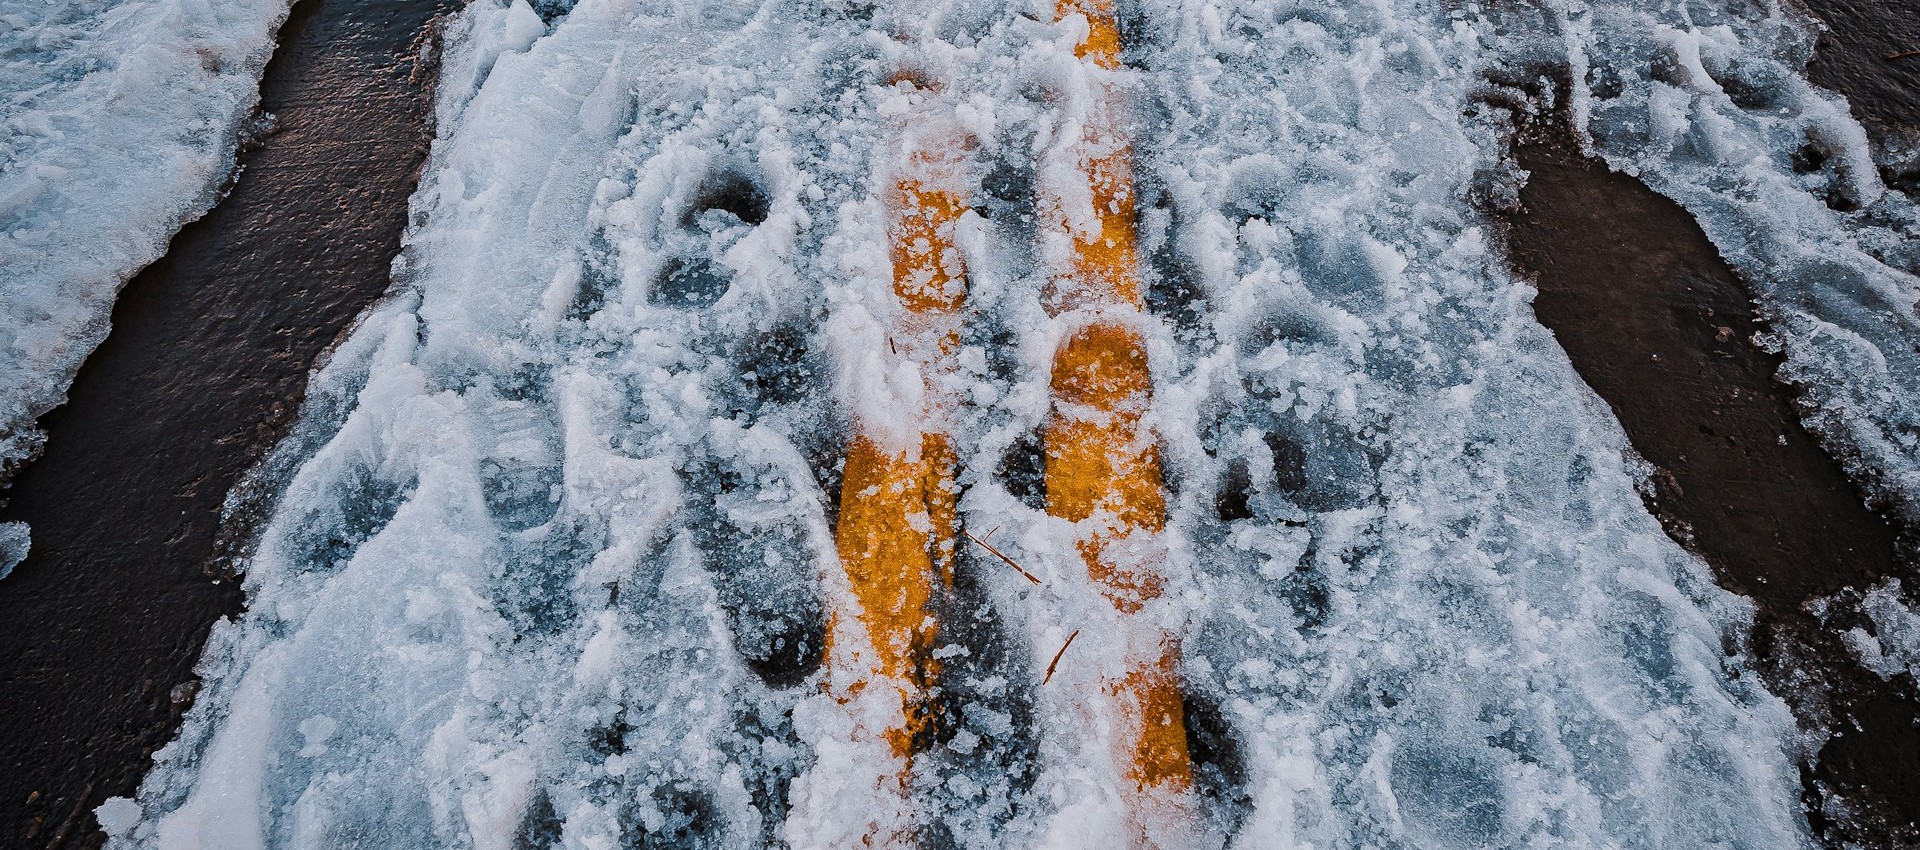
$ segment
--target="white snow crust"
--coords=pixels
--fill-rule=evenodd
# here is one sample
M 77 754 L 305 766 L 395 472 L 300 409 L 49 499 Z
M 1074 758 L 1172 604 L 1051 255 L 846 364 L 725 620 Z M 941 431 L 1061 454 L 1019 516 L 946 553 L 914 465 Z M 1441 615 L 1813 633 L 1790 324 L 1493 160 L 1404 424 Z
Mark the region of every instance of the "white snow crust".
M 39 416 L 64 401 L 66 390 L 82 362 L 107 335 L 111 307 L 123 282 L 162 254 L 169 239 L 182 225 L 206 212 L 233 169 L 238 132 L 258 102 L 258 82 L 271 53 L 274 33 L 288 11 L 288 0 L 0 0 L 0 476 L 36 453 L 45 436 L 34 425 Z
M 476 0 L 449 31 L 436 140 L 393 297 L 374 308 L 317 374 L 299 430 L 268 462 L 271 513 L 247 572 L 250 611 L 216 628 L 200 668 L 206 689 L 131 806 L 116 806 L 114 848 L 834 846 L 881 817 L 876 787 L 892 763 L 850 743 L 862 716 L 824 695 L 802 661 L 839 577 L 829 529 L 851 415 L 911 434 L 910 404 L 873 404 L 879 391 L 914 385 L 885 355 L 892 302 L 883 198 L 895 116 L 939 107 L 969 132 L 981 190 L 961 230 L 970 290 L 959 418 L 964 522 L 1043 580 L 1037 586 L 975 550 L 962 565 L 944 658 L 957 728 L 914 767 L 920 815 L 955 847 L 1115 847 L 1123 792 L 1104 758 L 1103 719 L 1069 698 L 1118 652 L 1087 628 L 1046 687 L 1041 672 L 1071 631 L 1112 616 L 1061 524 L 1044 513 L 1032 485 L 1032 435 L 1048 416 L 1048 367 L 1066 327 L 1040 301 L 1064 246 L 1038 224 L 1034 195 L 1071 197 L 1092 75 L 1072 54 L 1085 22 L 1052 20 L 1051 3 L 810 4 L 791 0 L 586 0 L 545 20 L 522 0 Z M 1169 594 L 1142 613 L 1179 634 L 1194 708 L 1234 743 L 1238 763 L 1203 773 L 1204 847 L 1806 847 L 1792 716 L 1744 664 L 1751 610 L 1665 535 L 1634 490 L 1639 468 L 1608 408 L 1579 381 L 1490 240 L 1477 194 L 1512 180 L 1488 74 L 1569 57 L 1622 81 L 1617 96 L 1583 84 L 1575 102 L 1598 151 L 1685 203 L 1762 292 L 1796 376 L 1820 384 L 1827 425 L 1896 483 L 1905 472 L 1906 354 L 1888 353 L 1912 282 L 1870 251 L 1885 227 L 1819 201 L 1837 185 L 1867 209 L 1906 210 L 1875 183 L 1844 108 L 1800 81 L 1805 22 L 1706 2 L 1492 13 L 1470 4 L 1188 1 L 1126 4 L 1128 126 L 1135 139 L 1156 432 L 1171 488 Z M 1737 109 L 1694 68 L 1757 68 L 1789 115 Z M 1794 173 L 1785 140 L 1815 127 L 1834 145 L 1832 175 Z M 889 83 L 902 68 L 942 83 L 934 95 Z

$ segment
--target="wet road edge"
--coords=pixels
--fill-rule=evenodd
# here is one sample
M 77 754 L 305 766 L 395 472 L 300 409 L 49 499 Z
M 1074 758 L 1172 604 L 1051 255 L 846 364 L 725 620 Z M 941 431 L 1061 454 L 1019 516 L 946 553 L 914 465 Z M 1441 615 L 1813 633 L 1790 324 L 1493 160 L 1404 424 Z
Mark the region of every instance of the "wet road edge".
M 0 520 L 27 521 L 33 529 L 33 550 L 0 589 L 0 724 L 10 732 L 0 740 L 0 845 L 24 848 L 94 847 L 103 842 L 91 811 L 108 797 L 130 795 L 149 768 L 151 754 L 172 739 L 197 687 L 191 672 L 213 621 L 242 609 L 241 588 L 220 576 L 220 510 L 229 490 L 290 425 L 315 360 L 388 284 L 389 264 L 399 249 L 410 197 L 431 139 L 429 73 L 420 66 L 436 17 L 458 6 L 456 0 L 303 0 L 293 8 L 262 82 L 262 110 L 275 116 L 270 134 L 240 155 L 239 179 L 215 209 L 174 236 L 166 255 L 128 282 L 112 311 L 112 333 L 80 370 L 65 405 L 41 419 L 49 438 L 45 453 L 15 478 Z
M 1914 840 L 1920 808 L 1920 730 L 1914 704 L 1899 686 L 1883 682 L 1860 666 L 1838 635 L 1851 623 L 1820 622 L 1807 604 L 1900 573 L 1895 532 L 1799 422 L 1791 387 L 1774 381 L 1781 359 L 1750 342 L 1764 328 L 1744 286 L 1685 210 L 1635 180 L 1582 157 L 1567 137 L 1519 145 L 1518 163 L 1532 175 L 1520 195 L 1522 210 L 1508 217 L 1508 242 L 1515 267 L 1537 283 L 1536 316 L 1555 334 L 1586 383 L 1611 406 L 1635 450 L 1655 468 L 1644 498 L 1671 536 L 1708 562 L 1723 586 L 1753 599 L 1758 609 L 1749 653 L 1771 690 L 1785 698 L 1804 728 L 1837 730 L 1802 773 L 1813 826 L 1833 846 L 1895 847 Z M 1830 818 L 1833 797 L 1856 809 L 1850 817 Z

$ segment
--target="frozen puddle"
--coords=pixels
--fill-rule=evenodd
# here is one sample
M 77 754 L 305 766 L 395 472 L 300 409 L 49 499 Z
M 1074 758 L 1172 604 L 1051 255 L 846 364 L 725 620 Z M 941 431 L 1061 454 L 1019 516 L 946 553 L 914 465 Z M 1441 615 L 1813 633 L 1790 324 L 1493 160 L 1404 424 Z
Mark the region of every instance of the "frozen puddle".
M 1796 173 L 1779 124 L 1728 119 L 1694 65 L 1748 68 L 1774 114 L 1803 110 L 1846 163 L 1848 124 L 1774 57 L 1803 34 L 1783 20 L 1651 10 L 1605 15 L 1556 5 L 1534 18 L 1408 2 L 1123 4 L 1124 69 L 1101 69 L 1099 10 L 1057 18 L 1051 5 L 582 2 L 571 10 L 477 0 L 448 32 L 435 151 L 417 197 L 400 291 L 371 311 L 315 377 L 303 422 L 269 468 L 289 468 L 248 573 L 250 612 L 214 631 L 201 699 L 138 796 L 101 810 L 116 847 L 674 848 L 885 844 L 966 847 L 1806 847 L 1792 718 L 1743 666 L 1750 606 L 1719 589 L 1642 508 L 1623 435 L 1528 309 L 1475 204 L 1505 185 L 1500 78 L 1549 56 L 1613 76 L 1612 101 L 1581 100 L 1607 155 L 1637 163 L 1718 231 L 1784 246 L 1788 224 L 1699 163 L 1732 150 L 1757 186 L 1850 193 L 1879 210 L 1875 232 L 1814 199 L 1792 250 L 1861 271 L 1868 288 L 1830 290 L 1787 255 L 1730 252 L 1785 314 L 1828 322 L 1786 344 L 1796 366 L 1849 400 L 1831 431 L 1898 476 L 1912 447 L 1867 433 L 1899 434 L 1905 353 L 1845 379 L 1818 370 L 1910 321 L 1846 299 L 1908 297 L 1913 283 L 1867 249 L 1907 215 L 1865 169 Z M 878 616 L 841 522 L 900 491 L 841 485 L 856 434 L 924 469 L 924 509 L 896 527 L 952 571 L 897 622 Z M 1161 471 L 1137 518 L 1096 531 L 1061 508 L 1062 422 L 1072 420 Z M 903 304 L 903 256 L 965 284 L 952 317 Z M 906 183 L 960 189 L 954 210 L 919 196 L 937 227 L 895 245 Z M 1067 282 L 1117 255 L 1143 291 L 1075 299 Z M 955 498 L 954 521 L 1005 557 L 943 529 L 939 493 Z M 887 673 L 887 635 L 906 641 L 913 671 Z M 1091 326 L 1127 341 L 1075 360 Z M 945 434 L 951 462 L 919 455 L 924 433 Z M 1152 386 L 1101 397 L 1144 364 Z M 1093 162 L 1119 150 L 1132 190 Z M 1126 220 L 1137 227 L 1130 255 L 1105 238 Z M 1181 732 L 1149 754 L 1159 721 Z

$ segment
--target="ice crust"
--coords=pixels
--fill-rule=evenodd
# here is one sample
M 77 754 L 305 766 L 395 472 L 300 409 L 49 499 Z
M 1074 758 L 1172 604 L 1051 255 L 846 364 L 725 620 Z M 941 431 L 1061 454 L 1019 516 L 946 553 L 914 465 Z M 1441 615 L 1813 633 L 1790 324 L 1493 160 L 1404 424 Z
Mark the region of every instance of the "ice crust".
M 25 559 L 30 549 L 31 540 L 30 529 L 24 522 L 0 523 L 0 579 L 7 577 L 18 564 Z
M 174 232 L 209 209 L 234 166 L 237 137 L 258 102 L 258 82 L 273 48 L 273 34 L 287 13 L 288 0 L 0 0 L 0 210 L 0 479 L 37 452 L 44 435 L 35 428 L 37 418 L 60 403 L 80 364 L 107 335 L 110 310 L 122 283 L 161 255 Z
M 1047 418 L 1048 363 L 1067 326 L 1042 308 L 1045 274 L 1064 254 L 1032 198 L 1062 196 L 1074 222 L 1075 145 L 1094 81 L 1072 54 L 1085 22 L 1051 20 L 1051 3 L 835 5 L 586 0 L 568 11 L 478 0 L 449 29 L 436 139 L 393 296 L 370 311 L 318 373 L 299 428 L 267 464 L 271 513 L 247 568 L 248 614 L 216 628 L 200 667 L 205 691 L 132 804 L 114 804 L 115 847 L 833 847 L 889 814 L 874 790 L 892 763 L 851 743 L 862 716 L 817 689 L 824 596 L 843 592 L 829 532 L 849 419 L 908 434 L 920 377 L 893 367 L 883 329 L 894 313 L 883 209 L 889 140 L 911 97 L 935 97 L 971 135 L 981 188 L 961 235 L 973 308 L 961 353 L 963 520 L 1043 580 L 1039 586 L 970 549 L 944 620 L 953 729 L 914 769 L 920 816 L 952 847 L 1120 847 L 1120 778 L 1104 765 L 1103 718 L 1067 698 L 1117 651 L 1088 627 L 1044 688 L 1041 672 L 1069 633 L 1113 615 L 1036 488 L 1035 431 Z M 1493 245 L 1476 195 L 1508 179 L 1504 117 L 1488 108 L 1488 72 L 1594 43 L 1650 44 L 1643 17 L 1558 12 L 1518 22 L 1442 3 L 1128 4 L 1130 107 L 1151 313 L 1143 321 L 1157 382 L 1150 420 L 1168 464 L 1169 595 L 1144 613 L 1181 635 L 1206 822 L 1194 847 L 1809 847 L 1794 761 L 1806 743 L 1742 655 L 1752 611 L 1663 533 L 1634 489 L 1640 470 L 1607 407 L 1580 382 Z M 1753 252 L 1783 242 L 1781 210 L 1798 209 L 1793 238 L 1862 232 L 1824 205 L 1768 208 L 1685 188 L 1723 168 L 1663 152 L 1640 170 Z M 1859 292 L 1803 277 L 1811 309 L 1892 293 L 1902 281 L 1878 265 Z M 1772 61 L 1786 24 L 1714 43 L 1741 61 Z M 1769 129 L 1734 123 L 1722 134 L 1771 157 Z M 901 67 L 943 83 L 935 96 L 888 83 Z M 1877 423 L 1903 415 L 1888 403 L 1846 414 Z M 1623 70 L 1653 55 L 1588 50 Z M 1801 185 L 1753 164 L 1761 187 Z

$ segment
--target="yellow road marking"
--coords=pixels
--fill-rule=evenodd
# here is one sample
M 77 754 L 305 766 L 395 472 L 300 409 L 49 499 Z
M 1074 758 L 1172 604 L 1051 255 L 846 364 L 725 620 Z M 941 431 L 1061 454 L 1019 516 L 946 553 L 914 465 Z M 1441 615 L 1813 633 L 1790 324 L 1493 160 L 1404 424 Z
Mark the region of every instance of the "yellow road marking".
M 1114 0 L 1059 0 L 1056 10 L 1056 17 L 1065 18 L 1076 13 L 1084 14 L 1089 22 L 1089 33 L 1086 39 L 1076 46 L 1076 57 L 1083 59 L 1091 59 L 1098 67 L 1108 70 L 1115 70 L 1121 67 L 1121 40 L 1116 18 Z
M 929 656 L 938 633 L 930 607 L 936 584 L 951 581 L 957 488 L 954 483 L 953 454 L 944 435 L 926 434 L 917 452 L 892 454 L 865 437 L 856 437 L 846 461 L 840 520 L 836 532 L 836 544 L 864 626 L 874 647 L 875 673 L 900 692 L 901 726 L 885 731 L 896 757 L 907 758 L 926 723 L 923 701 L 938 672 L 938 663 Z
M 1165 523 L 1166 507 L 1159 452 L 1140 424 L 1151 400 L 1151 375 L 1143 341 L 1126 317 L 1143 310 L 1143 291 L 1136 267 L 1133 178 L 1128 147 L 1112 123 L 1112 103 L 1098 103 L 1084 142 L 1089 153 L 1082 162 L 1099 228 L 1073 232 L 1073 267 L 1053 282 L 1049 305 L 1057 311 L 1086 310 L 1096 317 L 1073 332 L 1055 353 L 1051 383 L 1056 410 L 1045 431 L 1048 512 L 1077 524 L 1077 548 L 1091 577 L 1124 623 L 1164 592 L 1153 544 Z M 898 723 L 884 731 L 903 783 L 930 719 L 927 699 L 941 671 L 931 654 L 940 633 L 931 605 L 940 588 L 951 583 L 958 534 L 956 464 L 949 423 L 958 401 L 929 386 L 922 432 L 903 446 L 858 426 L 845 464 L 836 545 L 856 606 L 841 606 L 833 617 L 857 617 L 871 641 L 871 655 L 835 649 L 831 627 L 827 654 L 848 699 L 870 687 L 886 688 L 899 699 Z M 957 139 L 936 133 L 902 133 L 908 141 L 888 201 L 894 294 L 903 309 L 889 336 L 889 351 L 934 378 L 955 371 L 966 282 L 955 241 L 956 223 L 967 210 Z M 1150 845 L 1180 810 L 1192 778 L 1177 671 L 1178 649 L 1173 637 L 1143 619 L 1117 642 L 1135 648 L 1125 660 L 1126 673 L 1102 684 L 1101 693 L 1119 707 L 1123 722 L 1114 755 L 1134 792 L 1128 806 L 1138 845 Z M 1058 15 L 1085 14 L 1090 32 L 1075 54 L 1102 70 L 1120 67 L 1120 42 L 1111 0 L 1060 0 Z M 867 835 L 867 844 L 906 844 L 909 836 Z
M 844 675 L 843 701 L 874 687 L 889 689 L 900 701 L 897 722 L 882 732 L 899 764 L 900 793 L 930 721 L 928 698 L 940 670 L 931 654 L 940 632 L 931 606 L 938 589 L 951 584 L 957 537 L 955 455 L 948 432 L 955 400 L 937 386 L 926 387 L 922 432 L 903 447 L 858 424 L 845 464 L 835 544 L 856 605 L 835 609 L 833 617 L 854 616 L 868 633 L 872 656 L 834 646 L 835 626 L 828 627 L 828 663 Z M 904 311 L 888 335 L 891 355 L 918 364 L 922 375 L 935 379 L 958 369 L 960 311 L 965 299 L 965 276 L 955 244 L 955 225 L 968 209 L 965 190 L 957 190 L 960 135 L 935 133 L 909 123 L 902 134 L 904 150 L 887 199 L 894 294 Z M 906 834 L 870 834 L 863 840 L 870 846 L 900 846 L 912 841 Z M 913 110 L 910 121 L 925 117 Z
M 1079 524 L 1077 546 L 1092 579 L 1120 614 L 1135 614 L 1164 591 L 1157 557 L 1121 543 L 1150 539 L 1164 528 L 1166 508 L 1160 456 L 1140 422 L 1151 401 L 1151 378 L 1144 343 L 1137 331 L 1119 319 L 1143 310 L 1143 292 L 1136 266 L 1134 190 L 1129 148 L 1119 134 L 1110 97 L 1096 103 L 1085 141 L 1092 154 L 1082 164 L 1099 226 L 1097 232 L 1075 231 L 1073 266 L 1054 286 L 1057 309 L 1088 309 L 1101 317 L 1073 332 L 1055 353 L 1051 386 L 1056 409 L 1045 433 L 1048 512 Z M 1116 745 L 1137 795 L 1132 806 L 1136 817 L 1152 818 L 1170 812 L 1165 796 L 1178 797 L 1192 786 L 1192 772 L 1176 666 L 1179 653 L 1173 636 L 1157 632 L 1144 641 L 1121 641 L 1125 645 L 1158 644 L 1148 657 L 1126 659 L 1129 671 L 1122 680 L 1105 685 L 1131 727 Z M 1059 0 L 1058 16 L 1086 15 L 1089 34 L 1075 54 L 1105 71 L 1120 68 L 1120 41 L 1112 0 Z M 1151 844 L 1142 828 L 1139 842 Z

